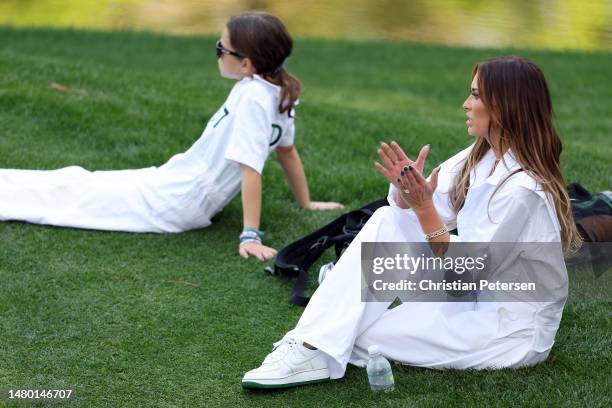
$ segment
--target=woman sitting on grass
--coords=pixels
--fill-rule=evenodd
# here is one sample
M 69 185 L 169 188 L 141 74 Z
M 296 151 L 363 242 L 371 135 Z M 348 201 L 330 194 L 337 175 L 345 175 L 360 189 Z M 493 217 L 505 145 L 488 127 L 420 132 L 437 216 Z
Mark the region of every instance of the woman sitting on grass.
M 529 366 L 545 361 L 553 345 L 567 295 L 567 277 L 561 249 L 580 245 L 559 163 L 562 145 L 553 125 L 551 99 L 543 74 L 535 64 L 523 58 L 506 57 L 493 59 L 476 65 L 473 71 L 470 94 L 463 106 L 467 116 L 467 131 L 477 141 L 434 170 L 428 181 L 422 176 L 428 145 L 422 149 L 416 161 L 412 161 L 396 143 L 383 144 L 379 152 L 383 162 L 375 165 L 391 183 L 389 198 L 391 205 L 376 211 L 314 294 L 295 328 L 286 334 L 259 367 L 245 374 L 241 386 L 248 388 L 275 388 L 342 378 L 348 362 L 360 366 L 367 364 L 367 347 L 376 344 L 388 359 L 415 366 L 432 368 L 478 369 Z M 480 292 L 474 302 L 407 302 L 388 310 L 389 302 L 363 302 L 361 298 L 361 242 L 422 242 L 446 244 L 450 241 L 552 243 L 554 250 L 548 263 L 523 257 L 512 259 L 510 269 L 502 269 L 502 275 L 509 271 L 548 272 L 552 279 L 546 282 L 553 295 L 541 300 L 514 302 L 484 301 Z M 458 228 L 458 236 L 449 236 L 448 229 Z
M 239 254 L 244 257 L 251 255 L 263 260 L 274 256 L 275 250 L 262 244 L 262 233 L 259 229 L 262 191 L 261 174 L 268 155 L 274 150 L 300 207 L 316 210 L 342 208 L 337 202 L 311 202 L 307 182 L 299 155 L 294 145 L 294 123 L 293 110 L 301 90 L 301 83 L 286 71 L 283 65 L 292 50 L 292 40 L 282 21 L 267 13 L 246 13 L 230 19 L 216 47 L 220 76 L 238 81 L 223 105 L 210 120 L 199 140 L 186 152 L 175 156 L 162 166 L 133 170 L 91 172 L 76 166 L 50 171 L 0 169 L 0 220 L 17 220 L 40 224 L 115 231 L 171 233 L 206 227 L 211 223 L 210 219 L 241 191 L 244 229 L 240 235 Z

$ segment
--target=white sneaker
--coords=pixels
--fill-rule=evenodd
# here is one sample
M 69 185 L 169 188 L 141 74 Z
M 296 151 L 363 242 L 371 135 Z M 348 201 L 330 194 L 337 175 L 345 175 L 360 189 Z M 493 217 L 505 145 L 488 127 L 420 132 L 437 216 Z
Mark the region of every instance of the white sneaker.
M 281 388 L 328 381 L 330 379 L 326 361 L 323 353 L 319 350 L 312 350 L 304 346 L 301 341 L 294 339 L 284 339 L 274 344 L 275 348 L 264 360 L 261 366 L 246 373 L 243 378 L 241 384 L 243 388 Z

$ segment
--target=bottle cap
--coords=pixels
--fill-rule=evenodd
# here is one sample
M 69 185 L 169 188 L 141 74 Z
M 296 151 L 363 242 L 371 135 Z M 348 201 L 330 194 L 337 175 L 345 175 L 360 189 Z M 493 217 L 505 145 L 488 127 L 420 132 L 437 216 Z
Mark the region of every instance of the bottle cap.
M 381 353 L 379 347 L 376 345 L 372 345 L 368 347 L 368 352 L 370 356 L 380 355 Z

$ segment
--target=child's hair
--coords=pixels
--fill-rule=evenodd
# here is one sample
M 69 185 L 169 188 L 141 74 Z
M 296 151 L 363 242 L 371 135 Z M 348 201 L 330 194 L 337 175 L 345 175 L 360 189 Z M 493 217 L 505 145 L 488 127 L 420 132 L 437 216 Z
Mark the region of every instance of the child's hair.
M 249 58 L 255 67 L 256 73 L 282 87 L 279 108 L 280 113 L 291 111 L 302 90 L 302 85 L 298 79 L 287 72 L 283 66 L 285 60 L 291 54 L 293 41 L 284 24 L 276 17 L 270 14 L 262 12 L 247 12 L 231 18 L 227 24 L 230 40 L 234 49 Z

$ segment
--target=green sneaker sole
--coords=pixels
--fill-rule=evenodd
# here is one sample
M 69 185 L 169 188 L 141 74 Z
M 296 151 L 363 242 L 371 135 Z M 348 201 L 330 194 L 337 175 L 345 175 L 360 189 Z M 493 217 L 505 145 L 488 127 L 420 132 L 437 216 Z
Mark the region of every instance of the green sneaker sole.
M 245 381 L 241 382 L 242 388 L 249 389 L 263 389 L 286 388 L 293 387 L 297 386 L 311 384 L 321 383 L 330 381 L 329 376 L 328 378 L 313 380 L 283 384 L 263 384 L 251 381 Z

